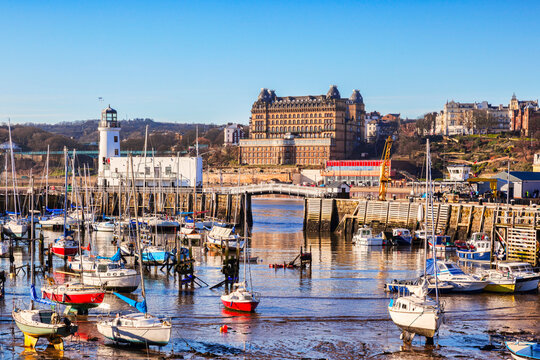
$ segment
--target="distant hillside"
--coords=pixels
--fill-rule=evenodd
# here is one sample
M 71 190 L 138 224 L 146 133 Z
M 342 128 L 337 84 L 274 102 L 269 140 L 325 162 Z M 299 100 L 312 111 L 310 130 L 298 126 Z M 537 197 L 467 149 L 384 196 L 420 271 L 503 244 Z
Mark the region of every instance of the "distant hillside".
M 158 132 L 173 132 L 183 134 L 194 131 L 198 124 L 199 130 L 199 134 L 204 134 L 210 129 L 223 127 L 218 125 L 200 124 L 176 123 L 168 123 L 156 122 L 150 118 L 142 119 L 139 118 L 130 120 L 120 120 L 121 134 L 121 138 L 125 139 L 140 138 L 144 136 L 146 126 L 148 125 L 149 129 L 149 133 Z M 81 120 L 69 122 L 65 122 L 54 124 L 26 124 L 26 125 L 39 128 L 52 133 L 62 135 L 78 140 L 83 143 L 96 142 L 99 140 L 98 127 L 99 120 L 95 119 L 91 120 Z

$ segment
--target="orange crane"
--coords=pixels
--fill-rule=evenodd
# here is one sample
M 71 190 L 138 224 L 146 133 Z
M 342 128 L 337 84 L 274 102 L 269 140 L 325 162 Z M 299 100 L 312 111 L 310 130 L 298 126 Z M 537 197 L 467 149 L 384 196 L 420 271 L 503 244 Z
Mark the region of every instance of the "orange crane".
M 393 141 L 392 137 L 390 135 L 386 140 L 382 156 L 382 160 L 380 169 L 379 188 L 379 194 L 378 199 L 382 201 L 386 200 L 387 185 L 390 180 L 390 153 Z

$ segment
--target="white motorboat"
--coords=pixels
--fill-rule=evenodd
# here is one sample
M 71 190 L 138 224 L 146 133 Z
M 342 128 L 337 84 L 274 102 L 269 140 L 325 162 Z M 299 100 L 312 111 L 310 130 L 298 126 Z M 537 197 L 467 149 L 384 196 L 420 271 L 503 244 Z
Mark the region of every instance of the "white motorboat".
M 356 246 L 379 246 L 383 245 L 384 241 L 382 235 L 373 235 L 371 227 L 363 227 L 358 229 L 355 235 L 353 236 L 352 241 Z
M 111 262 L 109 263 L 98 263 L 96 271 L 92 272 L 83 272 L 81 278 L 83 284 L 101 287 L 107 290 L 111 290 L 123 292 L 133 292 L 139 287 L 140 281 L 140 277 L 136 270 L 123 267 L 120 263 Z
M 464 273 L 462 269 L 458 267 L 455 263 L 448 261 L 443 261 L 439 260 L 436 262 L 437 270 L 437 275 L 440 280 L 448 282 L 454 286 L 453 292 L 480 292 L 488 285 L 489 281 L 483 279 L 477 275 L 472 275 Z M 435 272 L 433 259 L 428 259 L 427 264 L 428 274 L 433 275 Z
M 155 227 L 163 229 L 170 229 L 174 228 L 175 229 L 179 227 L 179 225 L 178 221 L 172 219 L 168 219 L 156 216 L 155 216 L 145 219 L 145 220 L 150 227 Z
M 497 268 L 505 274 L 513 275 L 516 279 L 516 283 L 515 292 L 526 292 L 539 290 L 538 289 L 540 278 L 540 273 L 534 272 L 532 267 L 529 263 L 521 262 L 501 262 L 497 264 Z

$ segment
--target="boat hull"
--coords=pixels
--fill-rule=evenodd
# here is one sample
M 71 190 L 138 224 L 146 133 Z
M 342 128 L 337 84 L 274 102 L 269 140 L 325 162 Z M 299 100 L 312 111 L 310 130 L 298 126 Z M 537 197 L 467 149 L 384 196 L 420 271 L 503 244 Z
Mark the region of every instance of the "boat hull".
M 484 289 L 484 291 L 490 292 L 503 293 L 511 293 L 515 292 L 516 286 L 515 282 L 508 282 L 504 283 L 489 283 Z
M 171 332 L 171 324 L 163 324 L 155 326 L 143 326 L 122 325 L 122 318 L 117 318 L 109 321 L 102 321 L 98 322 L 97 327 L 98 332 L 108 339 L 118 343 L 142 345 L 149 345 L 164 346 L 169 343 Z
M 487 281 L 460 281 L 444 280 L 446 281 L 453 285 L 454 287 L 452 291 L 455 292 L 465 292 L 469 293 L 476 292 L 480 292 L 484 290 L 488 283 Z
M 540 347 L 538 343 L 528 342 L 524 342 L 516 341 L 514 342 L 505 342 L 506 347 L 510 352 L 513 359 L 520 360 L 540 359 Z
M 458 250 L 456 250 L 458 256 L 461 260 L 482 261 L 489 261 L 490 259 L 490 252 L 488 251 L 484 251 L 480 252 L 476 251 Z
M 42 294 L 43 298 L 49 299 L 55 302 L 79 308 L 91 308 L 99 306 L 103 302 L 104 296 L 104 292 L 100 291 L 63 291 L 65 288 L 60 287 L 56 289 L 48 289 L 46 288 L 42 290 Z
M 246 302 L 236 301 L 229 301 L 222 299 L 222 302 L 224 306 L 228 309 L 236 311 L 245 312 L 254 312 L 256 309 L 259 303 L 258 301 L 250 301 Z
M 64 323 L 54 325 L 32 321 L 27 321 L 22 314 L 25 310 L 19 310 L 21 311 L 14 310 L 11 315 L 17 326 L 24 334 L 35 338 L 46 337 L 50 338 L 59 337 L 65 337 L 76 331 L 77 327 L 72 325 L 68 325 Z M 49 313 L 52 313 L 52 310 L 29 310 L 27 311 L 40 312 L 50 317 Z
M 138 274 L 134 274 L 119 276 L 100 276 L 98 272 L 92 273 L 83 273 L 82 282 L 86 285 L 88 285 L 100 287 L 106 290 L 111 290 L 121 292 L 132 292 L 136 290 L 139 286 L 140 282 L 140 277 Z M 118 273 L 122 273 L 119 270 Z
M 54 255 L 61 257 L 72 256 L 76 255 L 78 251 L 78 247 L 57 247 L 53 246 L 51 250 Z
M 429 338 L 433 338 L 436 333 L 442 321 L 442 316 L 441 316 L 434 312 L 405 312 L 397 310 L 389 306 L 389 311 L 392 321 L 402 330 Z
M 516 280 L 516 287 L 515 291 L 518 292 L 528 292 L 537 291 L 540 279 L 540 274 L 539 276 L 523 277 L 517 277 Z

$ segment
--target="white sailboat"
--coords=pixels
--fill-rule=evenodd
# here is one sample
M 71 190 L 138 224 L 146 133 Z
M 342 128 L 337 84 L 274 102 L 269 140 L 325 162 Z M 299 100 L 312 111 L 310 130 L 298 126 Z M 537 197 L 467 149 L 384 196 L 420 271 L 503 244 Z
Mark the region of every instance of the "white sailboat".
M 46 338 L 53 345 L 56 350 L 63 350 L 63 337 L 69 336 L 77 331 L 77 326 L 71 324 L 70 320 L 66 318 L 61 318 L 54 309 L 34 309 L 34 301 L 40 303 L 50 306 L 55 306 L 55 304 L 46 299 L 41 298 L 37 296 L 35 288 L 34 263 L 34 247 L 30 246 L 31 257 L 30 261 L 31 275 L 31 285 L 30 289 L 31 293 L 31 301 L 29 309 L 24 309 L 19 307 L 15 307 L 12 312 L 12 317 L 18 327 L 24 335 L 24 346 L 34 348 L 39 338 Z
M 412 294 L 405 296 L 400 296 L 396 299 L 392 299 L 388 307 L 389 312 L 392 320 L 402 331 L 401 337 L 405 342 L 411 342 L 415 335 L 420 335 L 426 337 L 426 341 L 431 343 L 436 335 L 443 320 L 444 313 L 439 301 L 437 272 L 435 272 L 435 300 L 431 299 L 427 296 L 428 290 L 427 282 L 424 282 L 424 286 L 416 289 Z M 426 157 L 426 210 L 430 201 L 431 208 L 432 224 L 434 216 L 433 211 L 433 190 L 431 182 L 431 161 L 429 149 L 429 139 L 426 145 L 427 150 Z M 433 251 L 433 258 L 436 266 L 436 256 L 434 248 Z M 424 247 L 427 258 L 427 243 L 425 242 Z M 434 236 L 434 227 L 432 226 L 431 232 Z M 424 275 L 426 274 L 425 265 L 424 267 Z
M 10 122 L 8 122 L 8 127 L 10 150 L 11 168 L 12 176 L 14 203 L 14 207 L 15 211 L 4 225 L 4 229 L 18 237 L 22 237 L 28 230 L 28 225 L 26 220 L 22 218 L 18 212 L 21 210 L 17 190 L 17 184 L 14 159 L 13 144 L 11 135 L 11 131 Z
M 171 334 L 172 326 L 170 321 L 150 315 L 147 311 L 142 259 L 141 246 L 139 236 L 138 213 L 138 205 L 135 205 L 135 215 L 137 234 L 137 241 L 138 261 L 140 272 L 141 284 L 142 302 L 138 302 L 117 293 L 115 295 L 129 304 L 135 307 L 141 313 L 134 313 L 122 315 L 118 314 L 115 318 L 98 321 L 97 326 L 98 332 L 107 338 L 115 342 L 120 343 L 163 346 L 168 344 Z M 130 154 L 133 193 L 135 194 L 135 186 L 133 170 L 133 161 Z

